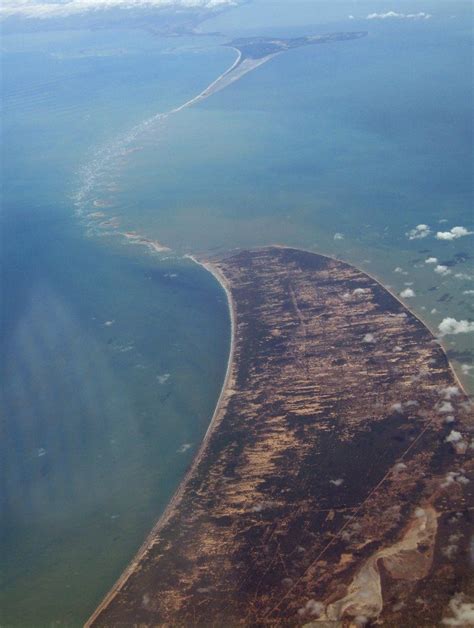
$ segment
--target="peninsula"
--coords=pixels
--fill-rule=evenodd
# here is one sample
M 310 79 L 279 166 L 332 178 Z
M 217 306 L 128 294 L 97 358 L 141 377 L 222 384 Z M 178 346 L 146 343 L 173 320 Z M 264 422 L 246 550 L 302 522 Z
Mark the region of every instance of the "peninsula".
M 246 59 L 259 59 L 304 46 L 357 39 L 367 35 L 367 31 L 354 31 L 352 32 L 337 32 L 333 33 L 298 37 L 295 38 L 261 37 L 238 38 L 225 45 L 239 50 L 241 54 L 241 63 Z
M 345 262 L 281 246 L 256 250 L 235 252 L 203 263 L 225 287 L 232 312 L 233 342 L 225 385 L 201 449 L 175 497 L 122 577 L 91 618 L 86 626 L 263 626 L 267 625 L 362 626 L 375 622 L 408 628 L 440 625 L 443 619 L 454 620 L 470 587 L 469 541 L 472 528 L 473 496 L 473 429 L 471 404 L 452 371 L 442 347 L 422 322 L 376 280 Z
M 248 73 L 285 51 L 309 45 L 331 43 L 361 38 L 368 34 L 364 31 L 357 31 L 353 32 L 339 32 L 294 38 L 273 38 L 263 37 L 239 38 L 223 45 L 237 50 L 238 56 L 233 65 L 195 97 L 168 113 L 175 113 L 210 97 L 238 80 Z

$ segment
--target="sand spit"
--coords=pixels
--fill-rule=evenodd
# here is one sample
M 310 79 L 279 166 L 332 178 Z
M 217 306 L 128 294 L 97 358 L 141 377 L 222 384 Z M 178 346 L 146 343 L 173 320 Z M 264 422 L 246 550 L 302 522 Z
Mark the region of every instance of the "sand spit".
M 238 56 L 233 65 L 225 72 L 221 75 L 197 96 L 169 112 L 171 114 L 176 113 L 201 101 L 206 99 L 230 85 L 238 80 L 248 73 L 267 62 L 274 57 L 281 53 L 280 52 L 267 55 L 261 58 L 253 59 L 248 58 L 241 61 L 241 53 L 237 49 Z
M 141 245 L 147 247 L 151 252 L 158 253 L 168 252 L 172 250 L 163 244 L 140 235 L 135 232 L 118 232 L 117 235 L 123 236 L 129 243 Z

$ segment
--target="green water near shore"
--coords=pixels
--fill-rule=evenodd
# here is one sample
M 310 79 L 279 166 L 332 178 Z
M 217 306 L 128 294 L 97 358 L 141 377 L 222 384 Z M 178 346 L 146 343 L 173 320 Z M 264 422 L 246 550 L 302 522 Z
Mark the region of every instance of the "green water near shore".
M 0 625 L 22 626 L 80 626 L 133 555 L 172 495 L 205 433 L 223 381 L 229 346 L 229 318 L 224 292 L 208 273 L 181 256 L 186 253 L 203 254 L 277 242 L 339 256 L 370 272 L 398 293 L 410 284 L 417 296 L 407 302 L 435 331 L 442 318 L 473 319 L 472 235 L 452 242 L 436 240 L 432 233 L 462 224 L 472 231 L 472 89 L 468 80 L 471 45 L 466 6 L 456 2 L 458 17 L 451 19 L 446 9 L 428 22 L 371 23 L 367 39 L 296 50 L 276 58 L 208 100 L 168 118 L 146 122 L 194 97 L 233 62 L 236 52 L 220 47 L 224 37 L 159 38 L 139 31 L 44 32 L 3 37 L 2 188 L 1 246 L 2 280 L 0 492 L 1 508 L 0 535 Z M 252 13 L 253 29 L 234 31 L 230 12 L 214 24 L 232 35 L 260 32 L 290 35 L 369 28 L 366 20 L 339 21 L 345 14 L 331 12 L 319 25 L 313 3 L 299 3 L 284 29 L 280 12 L 266 10 L 279 2 L 258 2 L 238 10 Z M 458 367 L 473 364 L 472 334 L 446 337 L 445 343 Z M 171 247 L 173 253 L 153 256 L 142 247 L 124 244 L 117 231 L 133 231 Z M 405 234 L 419 223 L 429 224 L 433 232 L 425 239 L 409 241 Z M 443 277 L 424 261 L 433 255 L 451 271 Z M 114 216 L 117 228 L 97 225 Z M 462 380 L 473 390 L 472 370 Z
M 434 234 L 461 225 L 473 231 L 472 122 L 473 87 L 468 79 L 473 37 L 466 25 L 470 12 L 462 5 L 456 18 L 438 12 L 428 21 L 352 20 L 323 26 L 325 31 L 369 29 L 367 38 L 297 49 L 276 57 L 207 100 L 159 122 L 131 145 L 137 148 L 122 170 L 122 190 L 109 198 L 108 215 L 117 216 L 124 229 L 136 229 L 181 252 L 205 252 L 280 243 L 339 256 L 376 276 L 399 294 L 409 286 L 416 294 L 406 304 L 425 320 L 435 334 L 442 319 L 472 320 L 474 272 L 471 235 L 452 241 L 438 240 Z M 473 391 L 473 335 L 462 334 L 442 340 L 466 387 Z M 308 26 L 283 29 L 277 19 L 277 26 L 262 32 L 269 34 L 301 35 L 308 32 Z M 406 234 L 418 224 L 428 224 L 431 230 L 427 238 L 410 240 Z M 433 256 L 448 272 L 436 273 L 435 266 L 424 262 Z
M 174 55 L 148 51 L 137 33 L 116 33 L 113 39 L 140 51 L 125 58 L 76 56 L 98 39 L 89 32 L 70 38 L 51 33 L 41 38 L 5 38 L 4 105 L 2 132 L 1 303 L 0 349 L 2 356 L 0 379 L 1 436 L 0 443 L 0 626 L 80 626 L 125 567 L 165 507 L 187 469 L 208 426 L 223 381 L 229 349 L 229 316 L 224 292 L 208 272 L 179 256 L 158 256 L 113 238 L 89 237 L 74 213 L 73 195 L 81 168 L 99 146 L 153 112 L 157 106 L 167 107 L 178 103 L 224 68 L 228 60 L 210 51 L 189 55 L 190 66 Z M 189 85 L 184 86 L 175 80 L 176 66 L 189 72 Z M 152 54 L 159 68 L 142 67 Z M 196 64 L 206 65 L 195 86 Z M 116 83 L 128 71 L 128 84 Z M 137 91 L 130 93 L 130 81 L 136 81 Z

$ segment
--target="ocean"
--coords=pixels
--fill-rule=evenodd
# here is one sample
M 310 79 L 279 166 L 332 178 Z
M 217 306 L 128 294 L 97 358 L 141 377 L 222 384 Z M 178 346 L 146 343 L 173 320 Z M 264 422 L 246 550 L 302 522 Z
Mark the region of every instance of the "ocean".
M 0 624 L 8 626 L 80 626 L 129 561 L 173 494 L 206 430 L 224 378 L 230 338 L 226 297 L 212 276 L 184 256 L 280 242 L 334 255 L 359 266 L 399 292 L 410 287 L 416 295 L 405 302 L 435 330 L 443 318 L 473 319 L 472 235 L 446 242 L 433 235 L 460 225 L 472 231 L 472 112 L 470 8 L 467 3 L 412 3 L 433 14 L 431 19 L 364 19 L 379 3 L 341 3 L 317 12 L 316 3 L 294 2 L 290 13 L 282 3 L 260 0 L 210 20 L 204 28 L 224 34 L 164 38 L 138 30 L 39 31 L 33 34 L 5 34 L 2 40 L 2 211 L 0 259 L 2 267 L 0 497 Z M 236 51 L 220 45 L 233 36 L 255 34 L 287 36 L 348 30 L 368 30 L 367 38 L 293 50 L 275 58 L 209 99 L 169 117 L 157 117 L 195 96 L 235 61 Z M 467 388 L 474 391 L 472 334 L 460 334 L 442 339 Z M 119 235 L 132 233 L 172 249 L 158 254 Z M 420 223 L 431 229 L 427 237 L 410 240 L 406 234 Z M 445 270 L 437 273 L 428 258 L 436 257 Z

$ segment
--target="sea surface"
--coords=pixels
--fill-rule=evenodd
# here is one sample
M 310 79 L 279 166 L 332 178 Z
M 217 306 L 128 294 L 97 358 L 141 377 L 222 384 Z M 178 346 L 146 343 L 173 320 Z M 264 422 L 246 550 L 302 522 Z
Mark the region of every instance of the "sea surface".
M 435 239 L 434 233 L 462 225 L 472 232 L 472 165 L 471 6 L 461 2 L 393 2 L 393 10 L 429 10 L 432 19 L 364 19 L 381 3 L 292 3 L 291 13 L 282 2 L 259 0 L 209 21 L 204 28 L 223 35 L 164 38 L 139 30 L 38 31 L 27 35 L 8 33 L 2 38 L 2 202 L 0 262 L 2 267 L 0 497 L 0 626 L 80 626 L 136 551 L 178 485 L 207 428 L 223 381 L 229 347 L 229 317 L 224 293 L 208 273 L 183 256 L 279 242 L 338 256 L 372 273 L 397 293 L 409 287 L 416 293 L 405 302 L 435 330 L 444 317 L 473 320 L 473 235 L 449 241 Z M 207 100 L 173 115 L 161 116 L 195 96 L 233 63 L 237 52 L 220 44 L 235 36 L 257 34 L 288 36 L 347 30 L 368 30 L 367 38 L 297 49 L 279 56 Z M 467 388 L 474 389 L 472 333 L 442 339 Z M 172 250 L 160 254 L 124 238 L 124 232 L 161 243 Z M 418 224 L 428 224 L 432 232 L 426 238 L 410 240 L 406 234 Z M 433 257 L 450 272 L 436 273 L 426 258 Z

